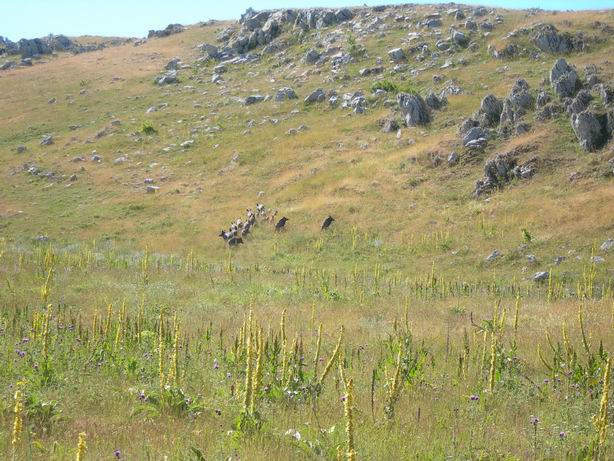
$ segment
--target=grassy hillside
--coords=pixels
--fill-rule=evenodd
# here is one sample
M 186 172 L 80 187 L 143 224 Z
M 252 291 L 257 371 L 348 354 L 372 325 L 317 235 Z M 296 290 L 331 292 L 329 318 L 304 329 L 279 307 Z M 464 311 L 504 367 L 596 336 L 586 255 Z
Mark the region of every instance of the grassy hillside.
M 614 83 L 614 37 L 594 24 L 614 25 L 614 11 L 561 13 L 496 10 L 504 19 L 491 33 L 472 32 L 474 47 L 420 62 L 410 56 L 406 72 L 393 73 L 387 50 L 410 46 L 408 33 L 420 31 L 433 52 L 438 36 L 383 13 L 384 31 L 360 35 L 344 24 L 305 33 L 287 30 L 280 37 L 286 48 L 248 64 L 227 65 L 221 85 L 210 81 L 218 62 L 203 60 L 198 44 L 211 43 L 230 22 L 188 27 L 183 33 L 78 55 L 60 54 L 29 66 L 0 72 L 0 349 L 4 366 L 0 372 L 0 452 L 9 459 L 74 460 L 79 432 L 86 433 L 87 459 L 163 460 L 210 459 L 607 459 L 612 449 L 611 429 L 600 442 L 592 417 L 613 406 L 602 398 L 608 351 L 614 350 L 614 250 L 600 250 L 603 241 L 614 236 L 614 189 L 608 160 L 613 157 L 612 143 L 591 154 L 581 150 L 566 113 L 541 122 L 532 110 L 525 118 L 532 128 L 525 134 L 491 139 L 485 151 L 472 154 L 463 148 L 457 129 L 489 93 L 503 99 L 519 77 L 528 81 L 533 95 L 541 88 L 558 56 L 546 53 L 495 60 L 487 49 L 508 44 L 507 33 L 539 23 L 552 23 L 562 32 L 585 32 L 588 48 L 564 56 L 583 75 L 584 65 L 596 64 L 601 82 Z M 394 114 L 383 101 L 396 95 L 373 96 L 371 86 L 384 81 L 425 95 L 430 88 L 439 93 L 449 80 L 462 89 L 426 126 L 401 129 L 400 134 L 382 132 L 378 121 Z M 471 194 L 488 158 L 517 149 L 522 161 L 537 156 L 537 173 L 530 179 L 513 181 L 498 192 L 476 199 Z M 259 201 L 289 219 L 286 232 L 275 233 L 271 224 L 262 220 L 240 248 L 229 248 L 217 234 Z M 314 65 L 302 61 L 306 52 L 332 36 L 345 51 L 355 42 L 367 53 L 334 73 L 329 63 Z M 307 105 L 302 100 L 316 88 L 344 93 L 363 92 L 369 103 L 364 115 L 323 103 Z M 152 82 L 174 56 L 183 59 L 177 84 L 158 86 Z M 24 388 L 24 427 L 15 440 L 15 390 Z M 435 7 L 421 6 L 394 10 L 418 21 Z M 277 102 L 273 96 L 280 87 L 292 87 L 300 98 Z M 385 68 L 383 74 L 360 77 L 360 69 L 376 66 L 380 57 Z M 247 107 L 239 100 L 255 93 L 273 98 Z M 460 23 L 443 12 L 442 38 Z M 355 447 L 348 447 L 348 409 L 353 410 Z M 320 232 L 320 223 L 330 213 L 336 220 L 329 232 Z M 253 409 L 245 402 L 246 388 L 255 389 Z M 354 405 L 348 405 L 348 380 L 353 379 Z M 549 271 L 546 282 L 532 281 L 537 271 Z M 260 365 L 261 387 L 253 386 L 253 372 Z M 489 263 L 485 258 L 496 248 L 503 256 Z M 457 165 L 445 161 L 452 151 L 461 155 Z M 147 178 L 159 189 L 147 194 Z M 345 333 L 334 355 L 341 325 Z M 39 144 L 50 133 L 53 145 Z M 456 64 L 441 69 L 448 58 Z

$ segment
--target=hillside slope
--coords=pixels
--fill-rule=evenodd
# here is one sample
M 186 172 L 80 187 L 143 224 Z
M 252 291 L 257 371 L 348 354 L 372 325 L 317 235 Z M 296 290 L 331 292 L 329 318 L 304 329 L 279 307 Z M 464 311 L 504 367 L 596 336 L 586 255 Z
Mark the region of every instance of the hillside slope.
M 477 109 L 487 93 L 503 98 L 519 78 L 526 79 L 534 96 L 542 85 L 558 55 L 542 52 L 505 59 L 492 58 L 486 48 L 513 40 L 504 38 L 509 32 L 549 22 L 562 31 L 586 31 L 586 49 L 565 56 L 580 72 L 585 65 L 596 64 L 600 81 L 612 81 L 613 38 L 595 28 L 596 21 L 606 25 L 613 12 L 547 13 L 497 10 L 478 20 L 491 23 L 495 13 L 503 18 L 491 31 L 465 31 L 473 46 L 440 52 L 434 44 L 452 28 L 464 30 L 464 20 L 456 20 L 441 6 L 443 25 L 434 29 L 416 27 L 416 22 L 433 11 L 434 7 L 395 7 L 378 13 L 360 9 L 353 21 L 297 35 L 291 27 L 279 37 L 281 51 L 265 54 L 252 63 L 227 65 L 221 84 L 211 83 L 215 60 L 203 60 L 197 44 L 216 43 L 216 35 L 231 24 L 216 23 L 135 46 L 127 45 L 81 55 L 62 55 L 42 65 L 3 72 L 0 132 L 3 173 L 2 227 L 4 236 L 28 241 L 41 234 L 61 243 L 93 239 L 111 239 L 118 245 L 155 243 L 160 251 L 174 252 L 187 247 L 223 254 L 223 242 L 215 237 L 222 227 L 259 201 L 290 218 L 289 232 L 307 239 L 316 237 L 319 223 L 328 213 L 337 217 L 337 226 L 347 234 L 354 225 L 389 244 L 402 247 L 437 232 L 462 236 L 469 263 L 483 259 L 486 248 L 475 227 L 491 221 L 503 247 L 512 243 L 525 226 L 553 251 L 564 243 L 587 247 L 611 233 L 612 176 L 606 177 L 611 149 L 607 146 L 594 154 L 581 151 L 566 114 L 540 123 L 532 112 L 525 116 L 531 127 L 528 133 L 506 139 L 497 136 L 482 153 L 465 155 L 457 131 L 461 121 Z M 369 96 L 376 81 L 410 87 L 425 96 L 429 88 L 438 92 L 452 81 L 463 93 L 448 96 L 448 106 L 434 114 L 429 126 L 402 128 L 398 136 L 381 132 L 377 122 L 390 114 L 384 103 L 396 95 Z M 485 201 L 472 199 L 473 183 L 482 176 L 485 158 L 520 147 L 524 159 L 536 155 L 540 165 L 533 179 L 516 183 Z M 363 115 L 321 103 L 308 106 L 301 101 L 319 87 L 342 94 L 363 91 L 369 106 Z M 319 46 L 345 50 L 364 47 L 365 55 L 334 71 L 328 58 L 315 65 L 304 63 L 304 53 Z M 413 55 L 400 72 L 395 72 L 386 52 L 419 41 L 430 48 L 419 63 Z M 178 84 L 158 86 L 151 83 L 170 59 L 177 56 L 190 67 L 180 70 Z M 273 95 L 281 87 L 292 87 L 300 98 L 281 102 L 270 100 L 246 107 L 239 99 L 252 94 Z M 378 58 L 383 64 L 383 74 L 359 77 L 359 69 L 374 67 Z M 359 34 L 352 32 L 353 24 L 369 22 L 375 16 L 377 25 Z M 26 173 L 23 164 L 54 174 L 49 180 Z M 160 188 L 155 194 L 145 195 L 145 178 L 152 178 Z M 446 159 L 453 150 L 461 155 L 459 165 L 447 165 Z M 45 133 L 53 135 L 53 146 L 38 145 Z M 158 133 L 144 136 L 139 130 L 149 123 Z M 94 149 L 103 159 L 98 163 L 89 161 Z M 304 125 L 306 130 L 293 135 L 287 131 Z M 15 151 L 20 144 L 28 148 L 24 154 Z M 245 252 L 260 252 L 254 243 Z M 195 141 L 188 148 L 179 147 L 188 140 Z M 156 112 L 146 113 L 148 107 L 161 107 Z M 270 238 L 260 234 L 264 247 Z M 441 70 L 447 59 L 453 65 Z

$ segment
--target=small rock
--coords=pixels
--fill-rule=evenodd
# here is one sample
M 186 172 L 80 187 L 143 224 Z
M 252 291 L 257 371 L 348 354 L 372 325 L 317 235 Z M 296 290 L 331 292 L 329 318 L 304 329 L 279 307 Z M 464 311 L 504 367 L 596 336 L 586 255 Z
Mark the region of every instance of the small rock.
M 539 271 L 534 274 L 532 278 L 534 282 L 542 282 L 547 281 L 550 275 L 548 271 Z
M 498 259 L 504 255 L 498 250 L 496 249 L 484 259 L 488 262 L 492 262 Z
M 606 240 L 605 240 L 600 247 L 601 250 L 607 252 L 614 248 L 614 239 L 610 238 Z
M 50 135 L 44 135 L 41 140 L 40 145 L 45 146 L 52 145 L 54 142 L 54 140 L 52 136 Z

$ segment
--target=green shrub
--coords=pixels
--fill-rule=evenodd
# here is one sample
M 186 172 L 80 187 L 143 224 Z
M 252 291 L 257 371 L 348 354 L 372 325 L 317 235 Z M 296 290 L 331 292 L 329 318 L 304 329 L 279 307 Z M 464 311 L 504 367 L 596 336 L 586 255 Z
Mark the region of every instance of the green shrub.
M 157 134 L 157 130 L 148 122 L 143 122 L 140 130 L 142 134 L 148 135 L 152 135 Z

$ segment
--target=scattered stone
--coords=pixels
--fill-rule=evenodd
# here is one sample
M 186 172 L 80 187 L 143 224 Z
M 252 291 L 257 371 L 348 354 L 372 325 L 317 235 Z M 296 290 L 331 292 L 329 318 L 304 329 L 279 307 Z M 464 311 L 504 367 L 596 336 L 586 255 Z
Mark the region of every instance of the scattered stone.
M 452 40 L 458 45 L 462 47 L 464 47 L 468 45 L 469 41 L 468 37 L 463 32 L 454 30 L 452 34 Z
M 606 143 L 608 138 L 607 133 L 607 117 L 604 115 L 599 115 L 589 110 L 576 114 L 572 114 L 571 119 L 572 128 L 583 150 L 591 152 L 600 148 Z
M 605 240 L 600 247 L 601 250 L 605 252 L 607 252 L 613 249 L 614 249 L 614 239 L 610 238 L 606 240 Z
M 434 110 L 438 110 L 447 105 L 447 98 L 444 96 L 440 98 L 430 89 L 427 95 L 425 101 L 428 107 Z
M 169 84 L 178 83 L 178 78 L 177 71 L 175 70 L 171 70 L 159 76 L 158 76 L 154 79 L 154 83 L 158 85 L 164 85 Z
M 560 98 L 573 97 L 580 85 L 580 82 L 576 70 L 567 63 L 564 58 L 559 58 L 555 63 L 550 73 L 550 81 L 555 91 Z
M 498 259 L 503 256 L 503 253 L 496 249 L 492 252 L 492 253 L 485 258 L 485 261 L 488 262 L 492 262 Z
M 570 114 L 577 114 L 585 110 L 589 107 L 590 103 L 593 98 L 591 94 L 586 90 L 580 90 L 577 94 L 575 98 L 571 101 L 567 107 L 567 112 Z
M 311 93 L 304 99 L 304 103 L 306 104 L 310 104 L 319 102 L 323 102 L 326 98 L 326 95 L 323 89 L 319 88 Z
M 262 102 L 267 98 L 263 95 L 255 94 L 257 95 L 251 95 L 245 98 L 244 103 L 245 106 L 251 105 Z
M 407 126 L 410 127 L 421 125 L 427 125 L 430 121 L 430 116 L 428 107 L 422 97 L 416 94 L 400 93 L 397 96 L 397 101 L 399 105 Z
M 184 27 L 180 24 L 169 24 L 165 29 L 159 30 L 150 30 L 148 34 L 148 38 L 155 38 L 153 37 L 161 38 L 169 36 L 173 34 L 180 33 L 184 31 Z
M 52 135 L 44 135 L 41 140 L 40 145 L 43 146 L 48 146 L 53 144 L 54 142 Z
M 503 105 L 501 101 L 493 95 L 489 93 L 481 102 L 479 113 L 479 118 L 483 123 L 484 126 L 495 126 L 499 123 L 501 115 L 503 109 Z
M 282 101 L 286 99 L 290 100 L 291 99 L 297 99 L 298 97 L 296 93 L 293 89 L 288 87 L 284 87 L 277 91 L 275 98 L 276 101 Z
M 551 24 L 545 24 L 541 25 L 534 40 L 536 46 L 543 51 L 552 54 L 565 54 L 574 50 L 577 47 L 570 33 L 565 33 L 561 34 L 555 26 Z
M 463 138 L 463 145 L 466 146 L 470 144 L 471 142 L 482 139 L 486 141 L 488 139 L 488 135 L 480 126 L 469 129 Z
M 160 189 L 158 186 L 148 185 L 147 184 L 146 191 L 148 194 L 152 194 L 156 192 Z
M 544 282 L 548 279 L 550 275 L 548 271 L 541 271 L 535 273 L 532 278 L 534 282 Z
M 449 154 L 447 160 L 448 165 L 451 166 L 455 165 L 459 162 L 460 158 L 458 154 L 455 152 L 453 152 Z
M 400 48 L 395 48 L 389 51 L 388 50 L 388 55 L 390 58 L 394 63 L 398 63 L 402 62 L 406 60 L 406 56 L 404 51 Z
M 178 70 L 179 67 L 182 61 L 181 62 L 181 58 L 177 57 L 175 57 L 166 64 L 165 69 L 168 70 Z
M 308 64 L 313 64 L 317 63 L 320 59 L 321 58 L 321 54 L 317 51 L 313 49 L 309 49 L 311 50 L 308 50 L 303 59 L 304 62 Z
M 397 121 L 393 119 L 386 119 L 380 122 L 382 129 L 383 133 L 392 133 L 392 132 L 396 133 L 400 128 L 400 127 Z
M 521 179 L 525 180 L 533 177 L 537 170 L 537 158 L 533 157 L 522 164 L 518 164 L 518 157 L 522 150 L 518 149 L 503 153 L 498 154 L 486 162 L 484 168 L 484 178 L 477 181 L 472 195 L 477 198 L 484 194 L 503 188 L 503 186 L 513 179 Z
M 367 77 L 367 76 L 380 74 L 384 71 L 384 67 L 382 66 L 377 66 L 369 68 L 364 68 L 359 71 L 359 75 L 362 77 Z

